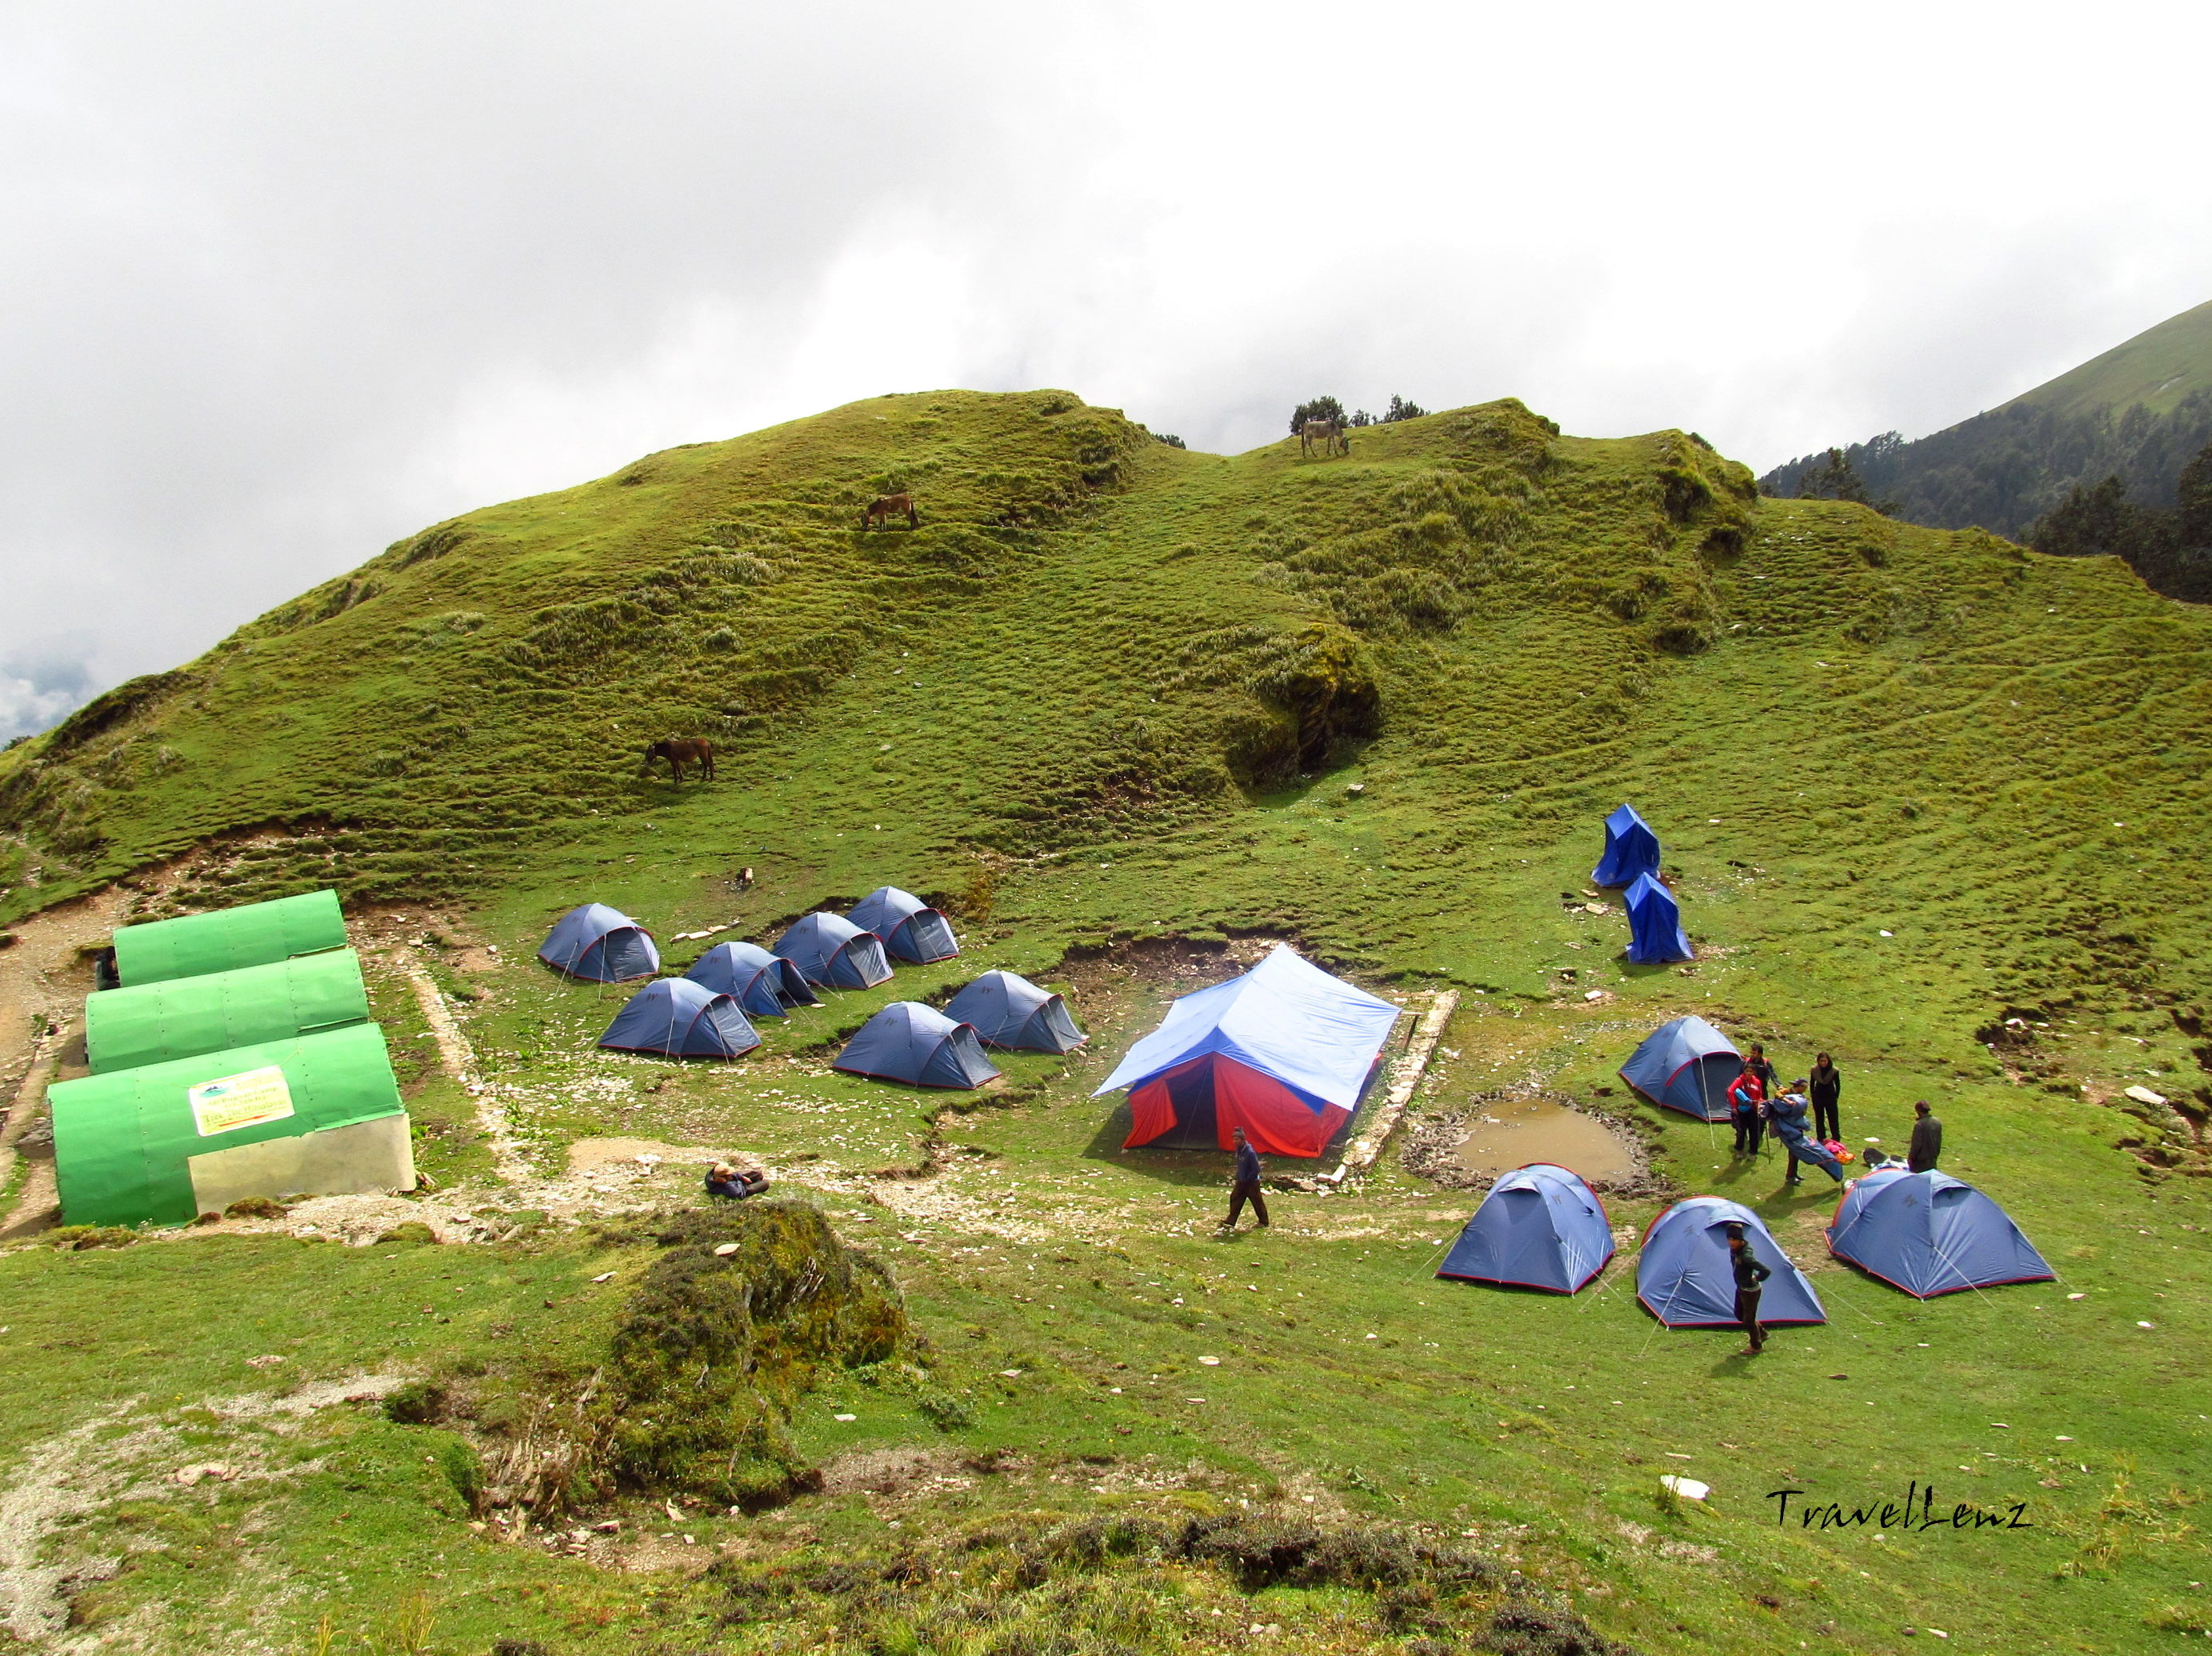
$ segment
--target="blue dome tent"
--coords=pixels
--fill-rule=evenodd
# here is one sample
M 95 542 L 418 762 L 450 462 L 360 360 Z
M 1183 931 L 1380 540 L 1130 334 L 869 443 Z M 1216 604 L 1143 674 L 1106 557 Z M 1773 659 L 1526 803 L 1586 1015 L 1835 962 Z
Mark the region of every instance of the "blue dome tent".
M 1565 1167 L 1535 1162 L 1504 1175 L 1495 1182 L 1436 1273 L 1440 1277 L 1533 1288 L 1571 1295 L 1595 1277 L 1614 1253 L 1614 1242 L 1601 1203 L 1585 1181 Z
M 1624 898 L 1632 935 L 1626 954 L 1632 963 L 1658 964 L 1695 958 L 1680 924 L 1679 906 L 1671 893 L 1650 875 L 1639 875 Z
M 972 1089 L 1001 1073 L 986 1058 L 975 1029 L 918 1002 L 896 1002 L 881 1009 L 857 1032 L 831 1067 L 850 1073 L 927 1087 Z
M 1728 1256 L 1728 1226 L 1742 1224 L 1753 1255 L 1773 1273 L 1764 1283 L 1759 1320 L 1765 1325 L 1822 1324 L 1826 1313 L 1810 1283 L 1782 1252 L 1756 1214 L 1745 1206 L 1717 1197 L 1697 1197 L 1676 1203 L 1659 1215 L 1645 1234 L 1638 1265 L 1638 1299 L 1667 1327 L 1735 1326 L 1733 1271 Z
M 734 998 L 682 978 L 657 980 L 642 987 L 623 1008 L 597 1044 L 603 1048 L 680 1057 L 734 1059 L 760 1045 L 760 1039 Z
M 1087 1040 L 1069 1015 L 1062 996 L 1046 991 L 1016 974 L 998 970 L 986 974 L 962 989 L 945 1008 L 945 1016 L 974 1027 L 982 1042 L 993 1046 L 1065 1053 Z
M 1657 877 L 1661 862 L 1661 846 L 1656 834 L 1632 806 L 1625 804 L 1605 819 L 1605 850 L 1591 877 L 1592 884 L 1607 889 L 1631 886 L 1640 876 Z
M 568 975 L 589 981 L 619 982 L 653 974 L 659 969 L 659 955 L 650 935 L 629 917 L 606 905 L 591 903 L 574 908 L 557 921 L 538 951 L 538 958 Z
M 1127 1087 L 1133 1126 L 1124 1148 L 1146 1144 L 1229 1149 L 1233 1128 L 1243 1126 L 1253 1145 L 1263 1154 L 1318 1157 L 1353 1113 L 1382 1065 L 1381 1051 L 1401 1009 L 1313 966 L 1285 945 L 1281 945 L 1242 976 L 1176 998 L 1160 1027 L 1138 1042 L 1093 1095 Z
M 1997 1203 L 1979 1191 L 1939 1170 L 1914 1173 L 1887 1166 L 1856 1180 L 1839 1204 L 1826 1234 L 1832 1254 L 1921 1300 L 1984 1286 L 2054 1280 L 2056 1275 Z
M 1729 1113 L 1725 1090 L 1741 1069 L 1741 1056 L 1719 1031 L 1701 1017 L 1691 1015 L 1668 1022 L 1644 1040 L 1617 1073 L 1630 1088 L 1652 1103 L 1709 1121 L 1727 1120 Z
M 817 912 L 803 916 L 789 928 L 777 943 L 774 953 L 793 962 L 810 985 L 831 988 L 863 989 L 887 982 L 892 975 L 880 938 L 834 913 Z
M 909 893 L 888 885 L 872 892 L 845 917 L 854 925 L 880 937 L 890 957 L 913 963 L 929 963 L 954 957 L 960 950 L 946 916 Z
M 748 1016 L 783 1017 L 789 1007 L 821 1005 L 796 963 L 746 942 L 731 942 L 710 948 L 684 974 L 685 978 L 709 989 L 734 997 Z

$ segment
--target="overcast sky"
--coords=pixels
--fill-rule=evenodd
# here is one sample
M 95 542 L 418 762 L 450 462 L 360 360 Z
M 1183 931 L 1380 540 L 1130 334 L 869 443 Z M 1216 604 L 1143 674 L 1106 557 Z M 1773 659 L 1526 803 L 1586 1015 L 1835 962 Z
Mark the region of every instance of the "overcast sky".
M 652 449 L 726 436 L 888 390 L 1065 386 L 1209 449 L 1273 441 L 1295 401 L 1322 391 L 1374 408 L 1397 391 L 1433 408 L 1513 394 L 1586 435 L 1691 427 L 1755 466 L 1893 427 L 1914 436 L 1974 414 L 2212 294 L 2212 187 L 2201 122 L 2212 13 L 2200 6 L 1474 4 L 793 4 L 380 0 L 370 6 L 9 0 L 0 25 L 0 735 L 42 727 L 99 688 L 186 659 L 249 617 L 446 515 L 603 474 Z

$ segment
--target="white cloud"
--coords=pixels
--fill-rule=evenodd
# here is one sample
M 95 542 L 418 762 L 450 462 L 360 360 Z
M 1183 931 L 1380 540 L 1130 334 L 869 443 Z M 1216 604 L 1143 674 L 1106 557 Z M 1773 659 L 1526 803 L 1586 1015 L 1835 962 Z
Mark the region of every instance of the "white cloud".
M 2212 186 L 2200 166 L 2195 81 L 2212 28 L 2197 8 L 2002 6 L 1503 6 L 774 7 L 691 0 L 497 8 L 403 0 L 354 10 L 257 3 L 70 5 L 12 7 L 0 30 L 0 547 L 16 639 L 86 632 L 88 685 L 173 664 L 253 613 L 453 512 L 602 474 L 647 450 L 745 430 L 888 389 L 1060 384 L 1211 448 L 1272 440 L 1292 402 L 1322 390 L 1375 407 L 1395 391 L 1435 407 L 1513 393 L 1582 433 L 1689 426 L 1755 464 L 1895 425 L 1915 434 L 1977 411 L 2212 294 Z

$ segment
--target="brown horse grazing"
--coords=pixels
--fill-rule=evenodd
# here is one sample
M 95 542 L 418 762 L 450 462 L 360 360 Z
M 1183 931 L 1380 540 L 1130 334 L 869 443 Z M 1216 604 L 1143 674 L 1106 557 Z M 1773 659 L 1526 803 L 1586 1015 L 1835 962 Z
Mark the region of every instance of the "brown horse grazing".
M 657 741 L 646 750 L 641 773 L 649 768 L 653 759 L 662 759 L 668 762 L 676 783 L 683 782 L 686 766 L 696 766 L 703 780 L 714 780 L 714 755 L 713 743 L 702 738 L 675 738 Z
M 878 497 L 865 508 L 863 521 L 864 531 L 881 522 L 887 525 L 891 518 L 904 514 L 911 529 L 918 527 L 918 513 L 911 494 L 902 493 Z

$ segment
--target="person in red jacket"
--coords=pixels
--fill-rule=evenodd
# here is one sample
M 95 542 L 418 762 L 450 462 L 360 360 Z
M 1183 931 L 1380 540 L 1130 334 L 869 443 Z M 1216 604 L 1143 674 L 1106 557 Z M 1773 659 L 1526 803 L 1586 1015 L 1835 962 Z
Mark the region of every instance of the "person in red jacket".
M 1735 1131 L 1734 1155 L 1756 1155 L 1760 1146 L 1765 1113 L 1765 1086 L 1760 1075 L 1747 1063 L 1726 1093 Z

